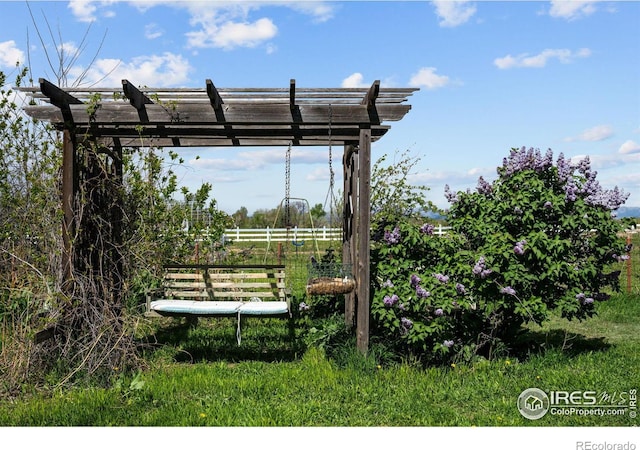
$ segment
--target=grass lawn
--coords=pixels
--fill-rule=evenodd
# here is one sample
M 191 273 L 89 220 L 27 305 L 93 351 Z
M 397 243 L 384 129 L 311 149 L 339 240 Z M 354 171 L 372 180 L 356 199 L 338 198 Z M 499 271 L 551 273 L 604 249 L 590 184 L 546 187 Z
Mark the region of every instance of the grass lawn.
M 223 320 L 207 321 L 192 329 L 179 325 L 154 335 L 162 345 L 148 355 L 151 366 L 135 378 L 121 376 L 114 367 L 115 386 L 109 389 L 80 389 L 35 396 L 0 405 L 0 424 L 6 426 L 194 426 L 308 427 L 329 426 L 345 427 L 413 426 L 638 426 L 640 419 L 630 417 L 628 408 L 624 415 L 608 416 L 547 415 L 536 421 L 523 418 L 515 405 L 522 390 L 536 386 L 545 391 L 592 391 L 610 396 L 609 402 L 620 400 L 620 394 L 640 387 L 640 301 L 636 295 L 618 295 L 601 305 L 599 316 L 583 323 L 571 323 L 558 319 L 541 328 L 533 327 L 519 349 L 514 349 L 508 358 L 452 367 L 423 369 L 407 363 L 382 367 L 378 365 L 374 349 L 367 359 L 354 352 L 338 364 L 315 348 L 303 353 L 287 339 L 286 323 L 277 319 L 247 323 L 241 347 L 236 346 L 234 324 Z

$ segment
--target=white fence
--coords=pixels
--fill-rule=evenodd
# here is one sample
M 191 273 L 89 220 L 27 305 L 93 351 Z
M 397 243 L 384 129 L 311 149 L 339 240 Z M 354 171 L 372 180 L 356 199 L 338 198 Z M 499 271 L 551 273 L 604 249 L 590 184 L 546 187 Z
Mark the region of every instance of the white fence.
M 251 229 L 231 228 L 225 230 L 225 238 L 235 242 L 283 242 L 288 241 L 301 242 L 305 240 L 328 241 L 334 240 L 341 241 L 342 237 L 342 229 L 325 227 L 319 228 L 302 228 L 294 227 L 289 229 L 283 228 L 267 228 L 261 229 Z M 433 234 L 440 235 L 445 234 L 450 227 L 444 227 L 441 225 L 437 225 Z
M 305 240 L 315 240 L 319 241 L 342 240 L 342 228 L 302 228 L 294 227 L 289 229 L 283 228 L 272 228 L 268 227 L 263 229 L 249 229 L 233 228 L 225 230 L 225 238 L 237 242 L 281 242 L 290 241 L 301 242 Z

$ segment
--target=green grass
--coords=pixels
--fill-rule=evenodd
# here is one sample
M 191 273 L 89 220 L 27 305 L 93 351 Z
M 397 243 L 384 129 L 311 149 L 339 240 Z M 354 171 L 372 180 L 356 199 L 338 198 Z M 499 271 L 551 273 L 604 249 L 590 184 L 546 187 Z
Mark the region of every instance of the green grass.
M 246 324 L 241 347 L 236 346 L 233 322 L 211 321 L 192 329 L 179 324 L 155 336 L 161 345 L 146 354 L 151 366 L 137 378 L 123 377 L 114 369 L 115 387 L 108 389 L 77 389 L 36 396 L 0 405 L 0 426 L 394 426 L 638 426 L 638 419 L 617 416 L 607 417 L 546 416 L 536 422 L 523 418 L 516 409 L 516 398 L 525 389 L 533 386 L 545 390 L 596 390 L 610 393 L 637 389 L 640 384 L 640 341 L 640 302 L 636 296 L 619 295 L 602 305 L 599 317 L 578 324 L 553 319 L 545 328 L 532 329 L 522 348 L 514 349 L 509 357 L 493 361 L 480 361 L 474 364 L 424 369 L 407 363 L 379 367 L 374 348 L 368 359 L 354 352 L 339 365 L 315 348 L 304 353 L 287 339 L 286 322 L 277 320 Z

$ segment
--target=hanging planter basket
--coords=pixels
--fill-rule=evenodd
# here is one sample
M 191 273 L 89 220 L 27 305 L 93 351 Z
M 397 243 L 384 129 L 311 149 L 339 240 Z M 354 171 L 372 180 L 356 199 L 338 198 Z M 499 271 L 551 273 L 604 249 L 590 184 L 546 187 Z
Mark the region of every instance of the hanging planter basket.
M 352 264 L 325 263 L 311 262 L 308 267 L 309 276 L 306 288 L 307 295 L 328 295 L 347 294 L 354 290 L 355 286 L 355 281 L 352 274 Z

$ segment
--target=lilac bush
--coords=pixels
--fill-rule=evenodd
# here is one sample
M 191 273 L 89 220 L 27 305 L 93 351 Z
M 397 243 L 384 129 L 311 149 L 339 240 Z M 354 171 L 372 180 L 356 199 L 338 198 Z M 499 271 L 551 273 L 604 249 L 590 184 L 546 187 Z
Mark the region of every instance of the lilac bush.
M 619 275 L 610 268 L 625 253 L 624 242 L 617 235 L 620 225 L 614 218 L 615 210 L 625 202 L 628 195 L 616 188 L 607 191 L 599 184 L 587 158 L 574 165 L 560 153 L 554 165 L 552 150 L 542 154 L 538 149 L 513 149 L 497 170 L 498 178 L 491 183 L 481 178 L 475 191 L 454 192 L 447 186 L 445 194 L 451 205 L 448 218 L 453 231 L 444 236 L 434 236 L 429 225 L 398 217 L 396 223 L 387 225 L 383 239 L 375 243 L 372 253 L 372 303 L 373 331 L 398 348 L 430 358 L 449 358 L 471 348 L 475 352 L 488 352 L 501 341 L 509 345 L 526 322 L 541 324 L 555 311 L 564 318 L 583 320 L 595 314 L 598 303 L 607 299 L 610 291 L 619 289 Z

